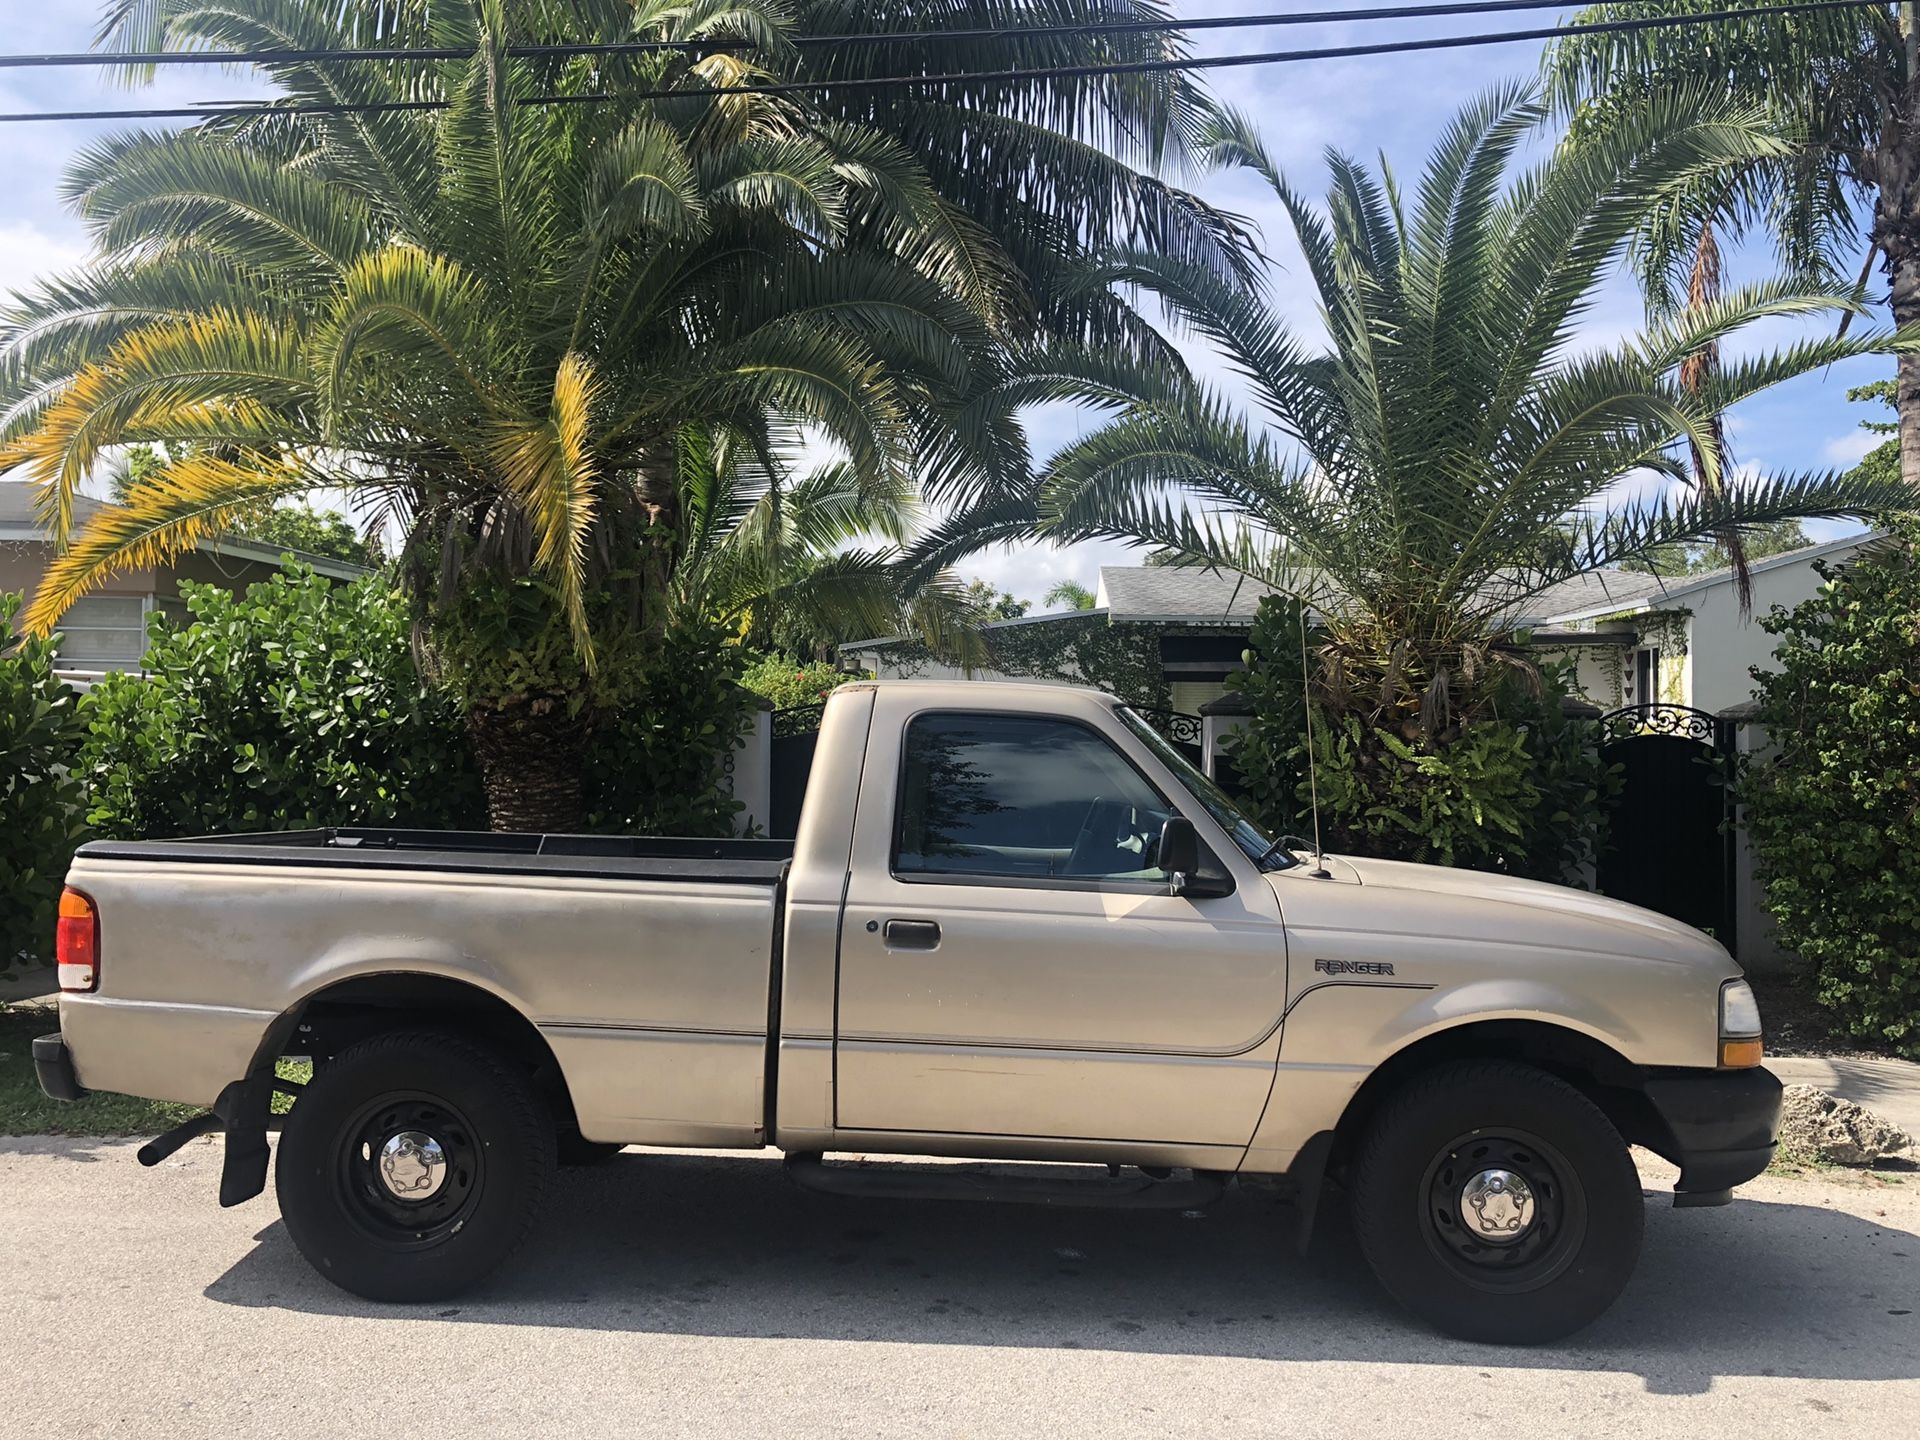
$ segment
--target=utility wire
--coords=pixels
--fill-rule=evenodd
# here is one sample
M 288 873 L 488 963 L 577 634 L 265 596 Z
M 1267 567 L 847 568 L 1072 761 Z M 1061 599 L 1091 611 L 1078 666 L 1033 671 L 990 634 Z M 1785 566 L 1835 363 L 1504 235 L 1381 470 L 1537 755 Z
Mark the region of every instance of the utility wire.
M 1565 9 L 1570 0 L 1451 0 L 1447 3 L 1366 7 L 1327 11 L 1248 14 L 1199 18 L 1061 23 L 1045 25 L 789 36 L 790 46 L 804 48 L 1031 38 L 1064 35 L 1109 35 L 1287 27 L 1315 24 L 1432 18 L 1463 18 L 1492 13 Z M 473 57 L 474 47 L 387 47 L 379 48 L 222 51 L 95 52 L 0 56 L 0 69 L 129 66 L 287 65 L 376 61 L 451 61 Z M 556 58 L 658 53 L 719 54 L 756 50 L 749 41 L 717 40 L 647 40 L 510 45 L 503 50 L 509 58 Z
M 1698 14 L 1649 17 L 1565 26 L 1299 50 L 1040 68 L 764 82 L 727 86 L 525 96 L 515 103 L 552 105 L 713 98 L 732 96 L 903 89 L 1196 71 L 1456 49 L 1595 34 L 1636 32 L 1843 9 L 1879 8 L 1883 0 L 1802 0 L 1788 3 Z M 362 103 L 207 102 L 189 107 L 0 114 L 0 123 L 148 119 L 205 119 L 220 116 L 294 116 L 324 114 L 372 114 L 448 108 L 445 99 Z

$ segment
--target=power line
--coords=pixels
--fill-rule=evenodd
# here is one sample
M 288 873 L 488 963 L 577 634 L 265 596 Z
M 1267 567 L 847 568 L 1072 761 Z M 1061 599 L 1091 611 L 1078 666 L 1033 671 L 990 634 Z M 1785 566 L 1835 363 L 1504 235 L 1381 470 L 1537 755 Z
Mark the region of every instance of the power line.
M 1451 0 L 1447 3 L 1367 7 L 1337 10 L 1149 20 L 791 36 L 787 42 L 798 48 L 1036 38 L 1061 35 L 1110 35 L 1288 27 L 1304 25 L 1430 18 L 1463 18 L 1483 14 L 1564 9 L 1569 0 Z M 0 56 L 0 69 L 135 66 L 279 65 L 392 61 L 454 61 L 473 57 L 474 47 L 386 47 L 378 48 L 223 51 L 92 52 Z M 638 40 L 518 45 L 503 47 L 508 58 L 565 58 L 657 53 L 730 54 L 759 48 L 743 40 Z
M 1006 70 L 763 82 L 730 86 L 526 96 L 515 103 L 556 105 L 897 89 L 1198 71 L 1447 50 L 1605 33 L 1623 33 L 1847 9 L 1879 8 L 1883 0 L 1801 0 L 1789 3 L 1696 14 L 1636 18 L 1576 25 L 1274 52 Z M 150 119 L 205 119 L 223 116 L 295 116 L 329 114 L 372 114 L 448 108 L 445 99 L 359 103 L 208 102 L 190 107 L 0 114 L 0 123 Z

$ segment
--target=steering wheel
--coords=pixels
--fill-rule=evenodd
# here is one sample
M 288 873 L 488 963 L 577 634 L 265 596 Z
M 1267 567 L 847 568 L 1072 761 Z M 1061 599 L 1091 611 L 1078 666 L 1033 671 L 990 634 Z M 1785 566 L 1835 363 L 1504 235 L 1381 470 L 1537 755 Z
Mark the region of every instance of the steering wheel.
M 1123 802 L 1097 796 L 1090 805 L 1075 840 L 1063 873 L 1070 875 L 1094 875 L 1112 873 L 1122 833 L 1132 808 Z

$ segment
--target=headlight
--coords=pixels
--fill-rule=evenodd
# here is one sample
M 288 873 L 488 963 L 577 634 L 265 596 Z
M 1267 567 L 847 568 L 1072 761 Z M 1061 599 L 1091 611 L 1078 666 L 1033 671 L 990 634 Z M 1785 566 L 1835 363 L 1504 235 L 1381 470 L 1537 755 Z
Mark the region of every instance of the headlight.
M 1721 1065 L 1725 1067 L 1751 1067 L 1760 1064 L 1763 1056 L 1762 1022 L 1756 998 L 1747 980 L 1739 979 L 1725 983 L 1720 991 L 1719 1048 Z

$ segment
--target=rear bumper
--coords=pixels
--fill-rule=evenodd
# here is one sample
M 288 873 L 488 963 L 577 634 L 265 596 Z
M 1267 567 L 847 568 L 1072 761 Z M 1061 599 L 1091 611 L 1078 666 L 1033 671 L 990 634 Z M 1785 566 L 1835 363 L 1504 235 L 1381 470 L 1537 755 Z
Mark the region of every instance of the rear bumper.
M 1777 1142 L 1783 1089 L 1778 1079 L 1763 1067 L 1739 1070 L 1669 1070 L 1648 1076 L 1643 1090 L 1665 1126 L 1672 1145 L 1661 1152 L 1682 1170 L 1675 1188 L 1677 1206 L 1727 1204 L 1732 1187 L 1758 1176 L 1771 1163 Z
M 31 1046 L 37 1081 L 43 1091 L 51 1098 L 62 1101 L 77 1101 L 88 1093 L 78 1082 L 70 1053 L 61 1034 L 36 1037 Z

